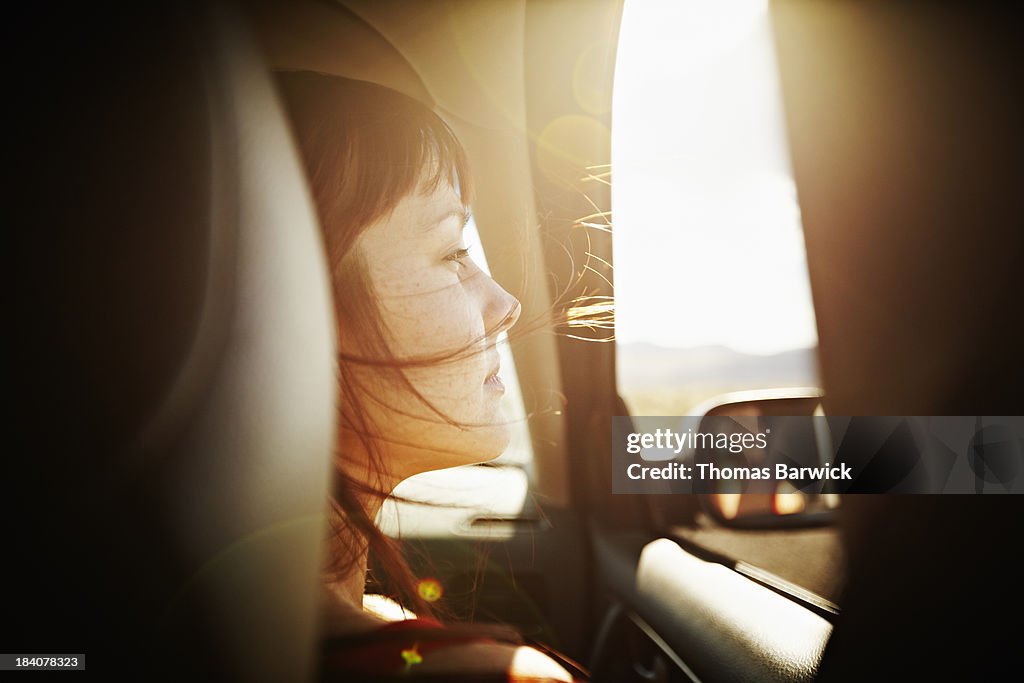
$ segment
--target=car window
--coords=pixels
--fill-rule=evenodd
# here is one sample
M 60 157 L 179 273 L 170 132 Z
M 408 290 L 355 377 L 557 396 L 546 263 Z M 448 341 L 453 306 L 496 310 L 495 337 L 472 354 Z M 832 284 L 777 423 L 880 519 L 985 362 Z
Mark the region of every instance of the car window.
M 675 3 L 625 2 L 615 75 L 612 148 L 617 360 L 619 390 L 633 415 L 686 415 L 708 398 L 728 391 L 789 386 L 817 386 L 816 334 L 797 197 L 789 165 L 767 2 L 698 0 Z
M 504 411 L 512 426 L 510 445 L 501 456 L 490 463 L 431 471 L 406 479 L 396 488 L 394 497 L 386 501 L 378 517 L 378 525 L 392 537 L 430 537 L 456 535 L 498 537 L 512 534 L 512 526 L 497 524 L 473 524 L 473 520 L 506 519 L 517 517 L 527 501 L 530 481 L 533 477 L 533 453 L 522 394 L 517 376 L 515 363 L 507 342 L 507 334 L 501 334 L 497 346 L 501 359 L 501 376 L 506 388 L 504 398 Z M 465 242 L 473 259 L 481 269 L 490 274 L 485 254 L 475 222 L 471 217 L 464 231 Z
M 729 392 L 787 387 L 818 387 L 817 336 L 797 194 L 791 171 L 767 2 L 763 0 L 690 0 L 674 4 L 625 0 L 614 85 L 612 149 L 617 365 L 617 387 L 632 415 L 681 416 L 698 414 L 716 397 Z M 701 514 L 694 522 L 665 529 L 675 538 L 738 561 L 736 567 L 753 576 L 774 576 L 829 600 L 837 600 L 842 581 L 842 554 L 834 528 L 753 532 L 722 528 Z

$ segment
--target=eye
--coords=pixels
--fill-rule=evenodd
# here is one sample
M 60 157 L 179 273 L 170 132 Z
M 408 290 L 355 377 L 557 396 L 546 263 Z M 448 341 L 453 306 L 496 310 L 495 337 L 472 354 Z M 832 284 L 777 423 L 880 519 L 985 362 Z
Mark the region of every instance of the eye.
M 459 266 L 464 267 L 466 266 L 465 260 L 469 257 L 469 248 L 460 248 L 443 258 L 447 262 L 454 263 Z

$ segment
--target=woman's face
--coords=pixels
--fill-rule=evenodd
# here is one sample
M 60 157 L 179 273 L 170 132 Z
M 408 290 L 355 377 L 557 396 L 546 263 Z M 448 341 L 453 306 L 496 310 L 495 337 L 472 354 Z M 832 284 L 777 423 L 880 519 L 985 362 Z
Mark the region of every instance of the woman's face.
M 399 202 L 393 212 L 363 231 L 353 247 L 365 268 L 371 291 L 377 300 L 389 349 L 396 359 L 429 358 L 455 353 L 454 358 L 402 369 L 410 383 L 429 405 L 400 383 L 384 379 L 374 382 L 374 398 L 364 401 L 377 426 L 390 475 L 397 480 L 423 471 L 489 460 L 502 453 L 511 435 L 500 405 L 505 389 L 500 379 L 496 336 L 516 323 L 520 303 L 477 266 L 466 251 L 462 233 L 467 215 L 454 188 L 443 181 L 435 191 L 414 191 Z

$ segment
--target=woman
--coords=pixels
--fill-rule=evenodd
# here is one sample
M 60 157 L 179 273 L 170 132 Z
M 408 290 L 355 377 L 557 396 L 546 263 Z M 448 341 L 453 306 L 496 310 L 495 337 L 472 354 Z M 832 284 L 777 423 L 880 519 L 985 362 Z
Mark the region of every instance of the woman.
M 500 408 L 503 391 L 495 339 L 518 321 L 520 303 L 477 267 L 461 239 L 472 192 L 465 154 L 448 126 L 424 104 L 376 84 L 304 72 L 281 74 L 278 79 L 307 170 L 321 224 L 334 293 L 338 328 L 340 412 L 332 522 L 331 560 L 325 587 L 329 639 L 325 648 L 325 675 L 432 675 L 445 680 L 574 680 L 564 667 L 537 650 L 510 643 L 496 630 L 488 637 L 423 618 L 389 623 L 364 609 L 367 557 L 371 553 L 402 591 L 404 602 L 422 617 L 431 609 L 417 594 L 411 572 L 393 543 L 373 523 L 384 499 L 401 480 L 420 472 L 492 459 L 504 451 L 511 435 Z

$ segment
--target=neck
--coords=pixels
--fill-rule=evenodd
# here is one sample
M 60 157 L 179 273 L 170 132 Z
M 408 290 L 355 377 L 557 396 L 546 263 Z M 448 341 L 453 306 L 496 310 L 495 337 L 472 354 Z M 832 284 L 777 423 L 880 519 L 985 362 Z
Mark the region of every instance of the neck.
M 362 551 L 358 555 L 352 565 L 352 569 L 343 577 L 334 583 L 333 587 L 338 595 L 354 605 L 362 607 L 362 597 L 366 593 L 367 579 L 367 558 L 368 550 L 360 539 L 356 539 L 354 534 L 351 530 L 346 528 L 339 536 L 338 541 L 350 548 L 362 547 Z M 374 496 L 360 497 L 360 503 L 370 519 L 376 519 L 383 503 L 381 498 Z
M 350 528 L 345 528 L 336 536 L 336 542 L 347 548 L 363 548 L 355 560 L 349 573 L 331 583 L 331 588 L 336 595 L 355 606 L 362 608 L 366 582 L 368 558 L 368 549 L 362 539 L 357 537 L 356 532 Z M 356 498 L 370 520 L 375 520 L 383 504 L 383 496 L 358 493 Z

